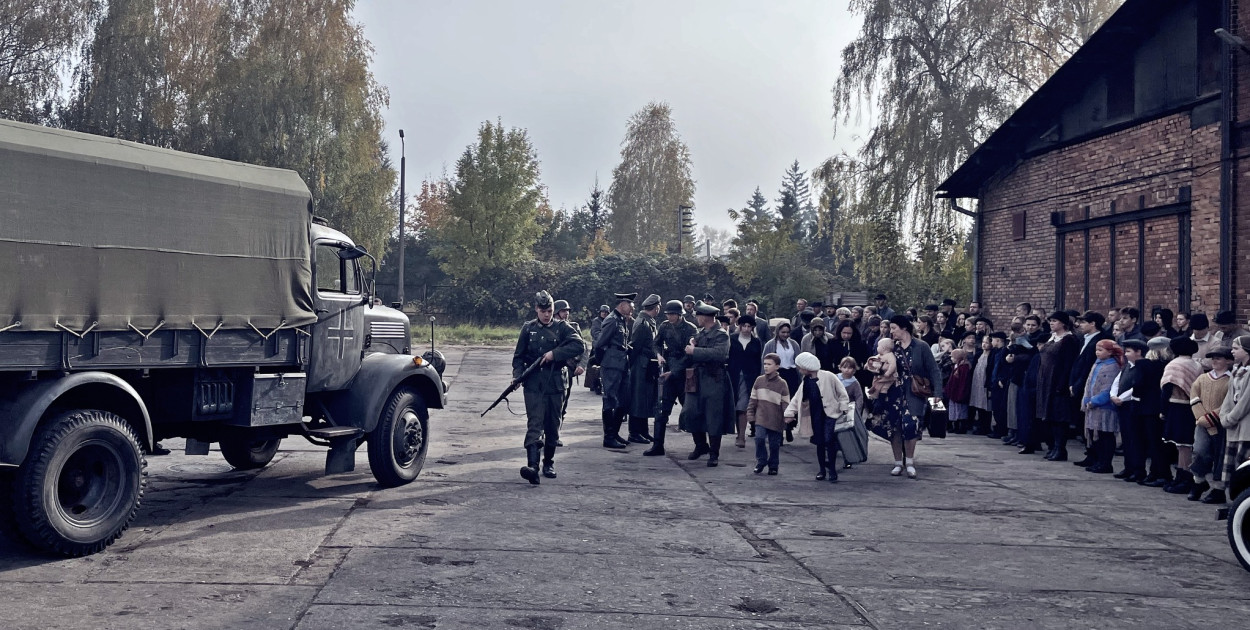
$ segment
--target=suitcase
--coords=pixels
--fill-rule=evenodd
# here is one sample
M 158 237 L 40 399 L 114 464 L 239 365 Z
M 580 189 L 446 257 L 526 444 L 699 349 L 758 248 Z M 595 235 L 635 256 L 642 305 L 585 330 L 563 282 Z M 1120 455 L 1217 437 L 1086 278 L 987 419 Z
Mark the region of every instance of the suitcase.
M 936 405 L 929 408 L 926 415 L 928 433 L 931 438 L 946 438 L 949 413 L 943 402 L 939 401 Z
M 868 431 L 863 421 L 856 415 L 850 428 L 836 432 L 835 436 L 838 442 L 839 447 L 847 464 L 857 464 L 867 461 Z
M 600 367 L 597 365 L 587 367 L 585 383 L 587 388 L 593 391 L 598 391 L 600 384 Z

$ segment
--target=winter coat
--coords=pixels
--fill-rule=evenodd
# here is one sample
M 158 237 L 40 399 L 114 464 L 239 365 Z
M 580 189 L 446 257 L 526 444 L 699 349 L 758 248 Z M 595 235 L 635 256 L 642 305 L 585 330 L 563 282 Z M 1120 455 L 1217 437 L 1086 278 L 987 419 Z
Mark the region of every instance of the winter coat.
M 1082 398 L 1081 409 L 1085 414 L 1085 429 L 1090 431 L 1119 432 L 1119 414 L 1117 408 L 1111 401 L 1111 389 L 1114 382 L 1121 372 L 1121 367 L 1116 360 L 1108 358 L 1097 362 L 1092 366 L 1085 385 L 1082 389 L 1083 394 Z
M 817 383 L 826 417 L 835 421 L 845 412 L 850 409 L 849 395 L 837 376 L 833 373 L 822 370 L 817 372 Z M 788 418 L 797 418 L 799 422 L 799 436 L 806 438 L 813 437 L 813 431 L 810 410 L 807 402 L 803 397 L 802 387 L 799 387 L 797 392 L 793 392 L 791 400 L 783 414 Z
M 1228 442 L 1250 441 L 1250 367 L 1244 366 L 1235 368 L 1228 392 L 1220 408 L 1220 423 L 1227 431 L 1226 438 Z
M 1036 415 L 1049 422 L 1064 423 L 1070 421 L 1071 411 L 1069 381 L 1070 374 L 1080 350 L 1080 342 L 1073 334 L 1068 334 L 1055 341 L 1048 341 L 1041 347 L 1037 380 L 1036 401 Z

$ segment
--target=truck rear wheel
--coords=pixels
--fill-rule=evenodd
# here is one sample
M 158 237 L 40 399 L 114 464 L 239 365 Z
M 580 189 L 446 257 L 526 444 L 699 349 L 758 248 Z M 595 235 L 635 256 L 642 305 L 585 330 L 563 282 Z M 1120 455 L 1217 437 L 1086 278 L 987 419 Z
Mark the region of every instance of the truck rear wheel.
M 419 475 L 425 460 L 428 443 L 428 410 L 421 396 L 411 388 L 401 387 L 392 393 L 383 409 L 379 423 L 368 435 L 368 456 L 371 469 L 376 480 L 384 487 L 393 487 L 409 483 Z
M 134 517 L 140 505 L 146 483 L 146 465 L 137 436 L 130 425 L 115 414 L 97 410 L 73 410 L 59 416 L 41 427 L 32 442 L 33 448 L 14 478 L 11 492 L 16 524 L 23 538 L 36 548 L 67 556 L 80 556 L 100 551 L 121 536 Z
M 220 442 L 221 454 L 231 466 L 238 470 L 249 470 L 262 468 L 272 461 L 278 451 L 282 438 L 263 439 L 256 439 L 244 436 L 223 438 Z
M 1230 505 L 1227 520 L 1227 534 L 1230 545 L 1237 559 L 1243 568 L 1250 572 L 1250 489 L 1242 491 Z

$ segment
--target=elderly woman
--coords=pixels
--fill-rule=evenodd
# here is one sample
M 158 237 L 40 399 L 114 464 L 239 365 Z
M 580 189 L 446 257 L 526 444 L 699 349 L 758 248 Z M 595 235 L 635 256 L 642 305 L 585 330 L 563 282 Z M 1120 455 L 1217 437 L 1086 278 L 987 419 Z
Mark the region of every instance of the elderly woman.
M 791 400 L 784 413 L 785 417 L 797 420 L 800 437 L 809 437 L 816 449 L 819 471 L 815 479 L 821 481 L 828 479 L 832 484 L 839 480 L 835 464 L 836 450 L 830 453 L 829 448 L 838 448 L 833 426 L 850 407 L 849 395 L 836 375 L 820 369 L 820 360 L 813 354 L 804 351 L 795 359 L 803 379 L 798 391 L 794 392 Z
M 1091 447 L 1092 463 L 1086 467 L 1087 472 L 1103 474 L 1114 472 L 1112 466 L 1116 442 L 1115 434 L 1119 431 L 1119 416 L 1111 397 L 1112 387 L 1123 366 L 1123 351 L 1113 340 L 1104 339 L 1097 342 L 1095 349 L 1095 362 L 1087 379 L 1081 403 L 1081 409 L 1085 414 L 1084 426 L 1087 442 Z

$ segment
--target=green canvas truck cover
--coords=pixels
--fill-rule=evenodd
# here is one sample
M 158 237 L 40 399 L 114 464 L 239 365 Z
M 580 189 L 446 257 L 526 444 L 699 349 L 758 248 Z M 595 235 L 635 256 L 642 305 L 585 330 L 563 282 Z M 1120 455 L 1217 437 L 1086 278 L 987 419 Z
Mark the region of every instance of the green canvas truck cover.
M 247 165 L 102 137 L 0 120 L 0 330 L 20 321 L 12 331 L 43 331 L 126 330 L 179 329 L 248 328 L 252 325 L 266 333 L 282 325 L 295 326 L 317 321 L 312 305 L 310 261 L 311 196 L 304 182 L 292 171 Z

